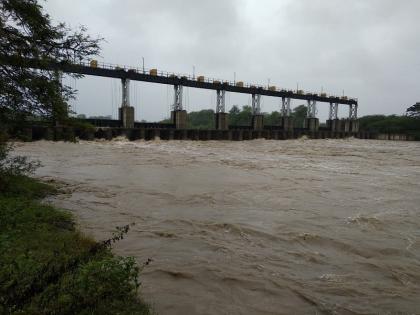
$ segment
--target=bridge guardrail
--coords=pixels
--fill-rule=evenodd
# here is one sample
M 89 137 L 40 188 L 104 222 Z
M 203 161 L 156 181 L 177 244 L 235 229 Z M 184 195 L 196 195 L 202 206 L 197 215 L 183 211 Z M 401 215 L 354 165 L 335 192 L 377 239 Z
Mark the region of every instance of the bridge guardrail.
M 245 88 L 249 88 L 262 89 L 268 91 L 273 91 L 272 88 L 276 88 L 274 91 L 288 92 L 297 94 L 308 95 L 321 96 L 322 93 L 326 97 L 343 99 L 343 96 L 336 95 L 323 92 L 320 93 L 302 90 L 296 90 L 278 87 L 273 85 L 273 86 L 264 85 L 249 83 L 244 83 L 243 86 Z M 112 70 L 120 69 L 127 72 L 129 71 L 133 71 L 140 74 L 149 75 L 151 69 L 147 68 L 131 67 L 124 65 L 101 62 L 97 62 L 97 68 Z M 198 76 L 193 76 L 189 74 L 185 74 L 165 71 L 161 70 L 157 70 L 157 75 L 170 78 L 174 76 L 180 78 L 185 78 L 191 81 L 197 81 Z M 199 81 L 205 83 L 216 84 L 232 86 L 236 86 L 239 81 L 232 81 L 213 78 L 204 76 L 204 80 Z M 91 67 L 90 62 L 84 61 L 80 61 L 76 64 L 86 67 Z M 346 97 L 346 99 L 351 100 L 358 101 L 358 99 L 353 97 Z

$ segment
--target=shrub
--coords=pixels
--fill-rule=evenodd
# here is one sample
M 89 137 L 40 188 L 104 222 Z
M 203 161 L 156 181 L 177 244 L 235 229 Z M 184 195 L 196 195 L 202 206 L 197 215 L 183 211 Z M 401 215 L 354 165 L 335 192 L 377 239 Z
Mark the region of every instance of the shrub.
M 40 163 L 36 161 L 29 161 L 28 157 L 20 156 L 10 156 L 10 153 L 13 149 L 13 145 L 7 141 L 7 136 L 0 131 L 0 191 L 6 192 L 11 186 L 11 182 L 17 178 L 27 175 L 33 174 L 36 168 L 40 166 Z

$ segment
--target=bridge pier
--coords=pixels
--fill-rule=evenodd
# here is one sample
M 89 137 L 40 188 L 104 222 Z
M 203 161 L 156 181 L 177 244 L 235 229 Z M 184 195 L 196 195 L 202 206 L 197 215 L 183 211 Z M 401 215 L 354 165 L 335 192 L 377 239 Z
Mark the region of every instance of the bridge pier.
M 215 116 L 215 129 L 218 130 L 228 130 L 229 120 L 229 114 L 227 113 L 216 113 Z
M 352 133 L 358 133 L 359 131 L 359 120 L 355 119 L 357 120 L 351 120 L 351 122 L 350 129 Z
M 307 116 L 305 119 L 304 124 L 304 128 L 307 129 L 312 132 L 318 131 L 319 127 L 319 120 L 316 116 L 317 109 L 316 106 L 316 101 L 314 100 L 308 100 L 307 112 Z
M 176 129 L 186 129 L 187 127 L 187 111 L 183 109 L 182 98 L 183 100 L 183 86 L 181 85 L 174 85 L 174 99 L 173 110 L 171 113 L 171 120 L 173 124 L 174 124 Z
M 314 132 L 319 130 L 319 119 L 317 118 L 306 118 L 304 122 L 304 128 L 310 130 L 308 131 Z
M 335 132 L 341 131 L 340 130 L 340 121 L 338 118 L 338 103 L 330 103 L 329 116 L 329 118 L 326 123 L 327 123 L 327 127 L 330 131 Z
M 135 107 L 130 106 L 129 95 L 129 83 L 130 83 L 129 79 L 123 79 L 121 80 L 122 84 L 122 104 L 120 108 L 119 109 L 119 119 L 122 127 L 125 128 L 134 128 L 135 115 L 134 108 Z
M 340 120 L 340 131 L 345 133 L 349 133 L 350 131 L 351 120 L 349 119 L 344 119 Z
M 290 106 L 291 102 L 291 99 L 289 98 L 282 97 L 281 114 L 282 117 L 281 118 L 280 125 L 282 126 L 283 130 L 292 130 L 294 127 L 293 120 L 291 116 L 291 110 Z
M 261 95 L 259 94 L 252 94 L 252 120 L 251 124 L 253 130 L 263 130 L 264 128 L 264 117 L 261 113 Z
M 225 97 L 226 91 L 224 90 L 217 90 L 217 100 L 215 118 L 215 129 L 218 130 L 228 130 L 229 121 L 228 118 L 228 113 L 225 112 Z
M 330 131 L 335 132 L 341 131 L 340 130 L 340 120 L 338 119 L 330 119 L 325 123 L 327 123 L 327 127 Z
M 264 119 L 263 121 L 264 116 L 260 114 L 256 115 L 253 115 L 252 118 L 252 129 L 255 130 L 263 130 L 264 128 Z
M 359 122 L 357 118 L 358 105 L 356 104 L 350 104 L 349 111 L 350 126 L 349 128 L 351 133 L 357 133 L 359 130 Z
M 174 124 L 176 129 L 186 129 L 187 127 L 187 111 L 185 110 L 178 110 L 176 111 L 172 111 L 171 114 L 171 120 L 173 124 Z

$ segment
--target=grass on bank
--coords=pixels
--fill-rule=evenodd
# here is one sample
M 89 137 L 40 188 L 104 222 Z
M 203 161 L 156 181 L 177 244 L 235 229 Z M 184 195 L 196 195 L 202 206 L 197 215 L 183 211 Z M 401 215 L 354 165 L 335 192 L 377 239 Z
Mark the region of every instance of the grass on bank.
M 111 253 L 109 243 L 98 243 L 80 234 L 75 228 L 74 222 L 70 214 L 48 205 L 42 204 L 39 199 L 55 192 L 55 188 L 25 176 L 10 176 L 6 179 L 1 175 L 3 184 L 0 191 L 0 314 L 150 314 L 149 308 L 139 300 L 137 293 L 139 285 L 139 269 L 133 258 L 120 257 Z

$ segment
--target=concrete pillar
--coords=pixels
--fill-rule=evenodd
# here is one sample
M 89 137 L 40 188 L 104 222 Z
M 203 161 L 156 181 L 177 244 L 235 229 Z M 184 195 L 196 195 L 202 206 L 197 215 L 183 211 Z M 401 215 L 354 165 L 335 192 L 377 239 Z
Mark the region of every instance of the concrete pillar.
M 356 133 L 359 132 L 359 121 L 354 119 L 350 121 L 350 130 L 352 133 Z
M 134 128 L 134 107 L 128 106 L 124 106 L 120 108 L 119 109 L 119 119 L 123 128 Z
M 262 130 L 264 127 L 263 118 L 265 117 L 261 114 L 254 114 L 252 117 L 252 129 L 255 130 Z
M 340 122 L 340 131 L 343 132 L 347 133 L 350 132 L 350 120 L 348 119 L 342 119 Z
M 175 126 L 176 129 L 187 129 L 187 111 L 185 110 L 176 110 L 171 112 L 171 118 L 172 122 Z
M 228 117 L 229 114 L 220 112 L 215 114 L 215 129 L 220 130 L 228 130 L 228 126 L 229 122 Z
M 327 128 L 331 131 L 335 132 L 340 131 L 340 120 L 338 119 L 330 119 L 326 121 L 327 125 Z
M 294 127 L 293 121 L 292 117 L 288 116 L 283 116 L 285 117 L 282 117 L 280 122 L 283 129 L 284 130 L 292 130 Z
M 128 79 L 123 79 L 121 80 L 122 86 L 122 104 L 120 108 L 119 109 L 119 119 L 123 128 L 134 128 L 134 107 L 130 106 L 129 94 L 130 96 L 129 90 L 129 86 L 130 80 Z
M 319 127 L 319 119 L 317 118 L 305 118 L 304 124 L 304 128 L 307 129 L 312 132 L 314 131 L 318 131 Z

